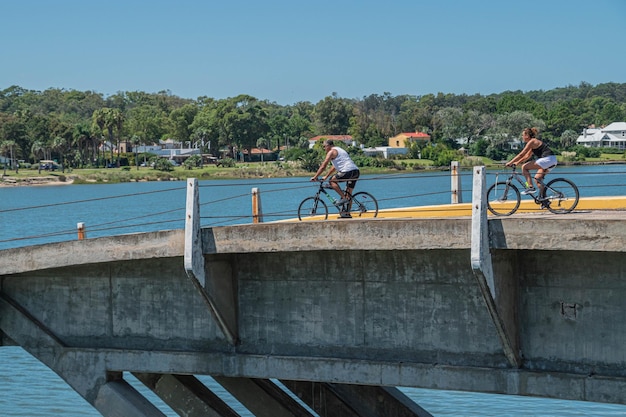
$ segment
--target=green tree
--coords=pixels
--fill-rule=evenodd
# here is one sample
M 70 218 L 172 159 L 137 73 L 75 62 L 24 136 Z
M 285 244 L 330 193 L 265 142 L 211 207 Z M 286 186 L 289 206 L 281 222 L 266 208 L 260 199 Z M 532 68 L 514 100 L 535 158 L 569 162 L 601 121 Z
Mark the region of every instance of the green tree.
M 518 111 L 522 111 L 533 114 L 536 117 L 541 117 L 543 110 L 543 106 L 533 99 L 526 95 L 520 92 L 515 92 L 513 93 L 504 93 L 497 102 L 496 107 L 496 112 L 499 114 L 506 114 Z
M 111 153 L 111 163 L 113 163 L 113 145 L 116 145 L 118 156 L 117 161 L 118 167 L 119 165 L 120 139 L 124 121 L 124 117 L 122 113 L 119 109 L 105 107 L 94 112 L 92 118 L 94 127 L 99 129 L 103 134 L 106 130 L 108 134 L 109 144 L 108 146 Z
M 80 167 L 85 166 L 85 160 L 89 158 L 88 154 L 89 150 L 91 132 L 88 125 L 84 122 L 80 122 L 74 125 L 72 135 L 72 141 L 71 146 L 75 149 L 77 156 L 77 161 Z
M 50 153 L 50 149 L 43 140 L 35 140 L 31 146 L 31 154 L 33 158 L 36 163 L 43 159 L 46 160 L 51 158 Z
M 143 141 L 141 137 L 137 135 L 133 135 L 130 140 L 131 145 L 132 145 L 135 157 L 135 161 L 136 169 L 139 170 L 139 160 L 138 149 L 139 145 L 141 145 Z
M 192 140 L 200 143 L 203 148 L 203 152 L 210 150 L 212 154 L 219 155 L 219 147 L 226 144 L 226 137 L 220 117 L 220 113 L 217 102 L 211 100 L 200 106 L 199 110 L 195 116 L 190 128 L 192 132 Z
M 267 122 L 267 114 L 265 110 L 255 98 L 243 95 L 232 99 L 230 109 L 224 116 L 224 127 L 227 133 L 231 143 L 235 144 L 240 149 L 247 149 L 249 152 L 256 144 L 257 139 L 266 135 L 269 131 L 269 126 Z
M 0 153 L 4 154 L 4 156 L 9 160 L 10 167 L 18 171 L 16 162 L 17 156 L 15 151 L 17 146 L 16 142 L 11 140 L 5 140 L 0 142 Z M 4 172 L 6 175 L 6 165 L 4 165 Z
M 575 99 L 571 100 L 558 102 L 547 114 L 546 127 L 546 136 L 551 137 L 560 137 L 561 133 L 569 129 L 576 129 L 589 124 L 588 122 L 592 116 L 591 116 L 585 103 L 582 99 Z
M 563 149 L 568 149 L 576 145 L 576 142 L 579 135 L 574 131 L 569 129 L 565 131 L 561 134 L 560 140 L 560 144 Z
M 316 132 L 321 135 L 343 135 L 348 133 L 350 126 L 350 119 L 352 116 L 352 105 L 348 100 L 344 99 L 338 98 L 336 93 L 333 93 L 332 97 L 326 97 L 316 105 L 313 115 L 314 116 Z
M 66 154 L 69 147 L 69 143 L 63 136 L 57 136 L 52 139 L 51 143 L 51 147 L 53 152 L 57 152 L 59 156 L 59 161 L 62 166 L 62 172 L 65 172 L 66 164 Z
M 175 109 L 169 114 L 169 118 L 171 127 L 171 135 L 175 138 L 181 141 L 190 140 L 193 133 L 193 131 L 191 127 L 195 117 L 198 113 L 198 109 L 197 105 L 191 104 L 187 104 L 179 108 Z
M 261 137 L 257 139 L 256 146 L 258 148 L 261 150 L 261 162 L 264 162 L 264 159 L 263 150 L 268 148 L 268 140 L 262 137 Z
M 468 134 L 463 112 L 461 108 L 451 107 L 447 107 L 437 111 L 433 118 L 434 131 L 433 132 L 438 139 L 450 140 L 460 138 L 466 138 Z
M 435 110 L 432 101 L 428 99 L 434 96 L 428 95 L 418 100 L 414 98 L 405 100 L 402 104 L 400 113 L 398 117 L 398 132 L 410 132 L 421 131 L 427 133 L 432 133 L 433 129 L 432 123 Z
M 140 144 L 152 144 L 156 143 L 166 135 L 168 123 L 168 116 L 160 107 L 153 105 L 142 105 L 129 110 L 126 126 L 130 135 L 139 137 L 141 140 Z

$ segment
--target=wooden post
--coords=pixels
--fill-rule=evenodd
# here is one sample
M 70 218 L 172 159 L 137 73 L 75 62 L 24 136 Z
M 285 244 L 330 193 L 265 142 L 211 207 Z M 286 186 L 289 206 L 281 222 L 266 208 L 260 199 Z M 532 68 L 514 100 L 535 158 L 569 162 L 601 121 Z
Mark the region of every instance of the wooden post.
M 253 223 L 255 224 L 263 222 L 262 213 L 261 203 L 260 190 L 257 188 L 252 188 L 252 199 Z
M 458 161 L 452 161 L 451 164 L 451 204 L 455 204 L 462 203 L 461 182 L 459 163 Z
M 86 235 L 85 224 L 82 222 L 78 222 L 77 225 L 78 240 L 84 240 Z

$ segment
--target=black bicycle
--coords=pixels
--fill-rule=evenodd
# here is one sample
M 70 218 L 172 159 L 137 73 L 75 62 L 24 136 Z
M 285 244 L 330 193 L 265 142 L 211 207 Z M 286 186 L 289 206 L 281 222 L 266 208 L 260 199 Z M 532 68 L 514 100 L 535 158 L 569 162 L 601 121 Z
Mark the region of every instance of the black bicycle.
M 496 181 L 487 191 L 487 202 L 489 211 L 495 215 L 506 216 L 511 215 L 517 211 L 521 202 L 521 194 L 514 182 L 515 179 L 520 185 L 522 189 L 525 189 L 525 177 L 517 171 L 514 165 L 510 173 L 498 173 L 496 176 Z M 563 178 L 556 178 L 547 183 L 539 180 L 540 185 L 539 190 L 534 193 L 525 194 L 531 196 L 537 204 L 553 213 L 558 214 L 569 213 L 575 209 L 579 200 L 579 192 L 577 186 L 570 180 Z M 498 175 L 509 175 L 505 181 L 498 181 Z
M 319 181 L 319 189 L 315 195 L 304 199 L 300 204 L 298 208 L 298 216 L 299 220 L 327 220 L 329 211 L 328 206 L 321 196 L 323 193 L 333 206 L 337 207 L 341 215 L 341 218 L 362 217 L 376 217 L 378 213 L 378 202 L 372 195 L 366 192 L 358 192 L 353 195 L 347 197 L 348 201 L 344 204 L 340 205 L 338 202 L 327 190 L 332 188 L 329 182 Z

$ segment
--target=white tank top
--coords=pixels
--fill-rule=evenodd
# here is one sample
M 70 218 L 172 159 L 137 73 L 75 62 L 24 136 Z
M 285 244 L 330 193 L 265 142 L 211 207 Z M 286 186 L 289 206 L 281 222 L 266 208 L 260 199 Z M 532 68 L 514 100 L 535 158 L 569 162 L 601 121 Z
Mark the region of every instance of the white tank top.
M 339 147 L 332 147 L 337 151 L 337 155 L 333 160 L 332 158 L 332 163 L 335 169 L 339 172 L 343 173 L 354 170 L 357 170 L 358 168 L 350 158 L 347 152 L 343 149 Z

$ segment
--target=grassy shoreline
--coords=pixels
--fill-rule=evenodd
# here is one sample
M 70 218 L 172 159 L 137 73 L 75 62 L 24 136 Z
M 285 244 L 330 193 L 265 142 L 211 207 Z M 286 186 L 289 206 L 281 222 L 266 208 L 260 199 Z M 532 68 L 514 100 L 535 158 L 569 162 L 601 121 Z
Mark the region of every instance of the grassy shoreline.
M 8 170 L 0 177 L 0 187 L 7 186 L 65 185 L 74 184 L 98 184 L 153 181 L 183 181 L 189 178 L 196 178 L 204 180 L 263 178 L 307 177 L 314 174 L 300 168 L 295 163 L 283 162 L 261 162 L 257 163 L 241 163 L 233 167 L 218 167 L 213 165 L 191 170 L 176 166 L 172 171 L 159 171 L 149 167 L 136 167 L 76 169 L 70 171 L 40 172 L 33 170 L 21 169 L 18 173 Z M 388 174 L 429 170 L 436 171 L 446 171 L 450 167 L 434 167 L 430 161 L 424 160 L 405 160 L 402 169 L 377 168 L 365 167 L 361 168 L 362 175 L 375 174 Z M 624 156 L 617 160 L 613 154 L 611 159 L 601 158 L 580 162 L 558 162 L 562 166 L 583 165 L 626 164 Z M 482 158 L 482 163 L 489 168 L 502 167 L 502 163 Z M 462 169 L 470 169 L 470 166 L 462 166 Z

